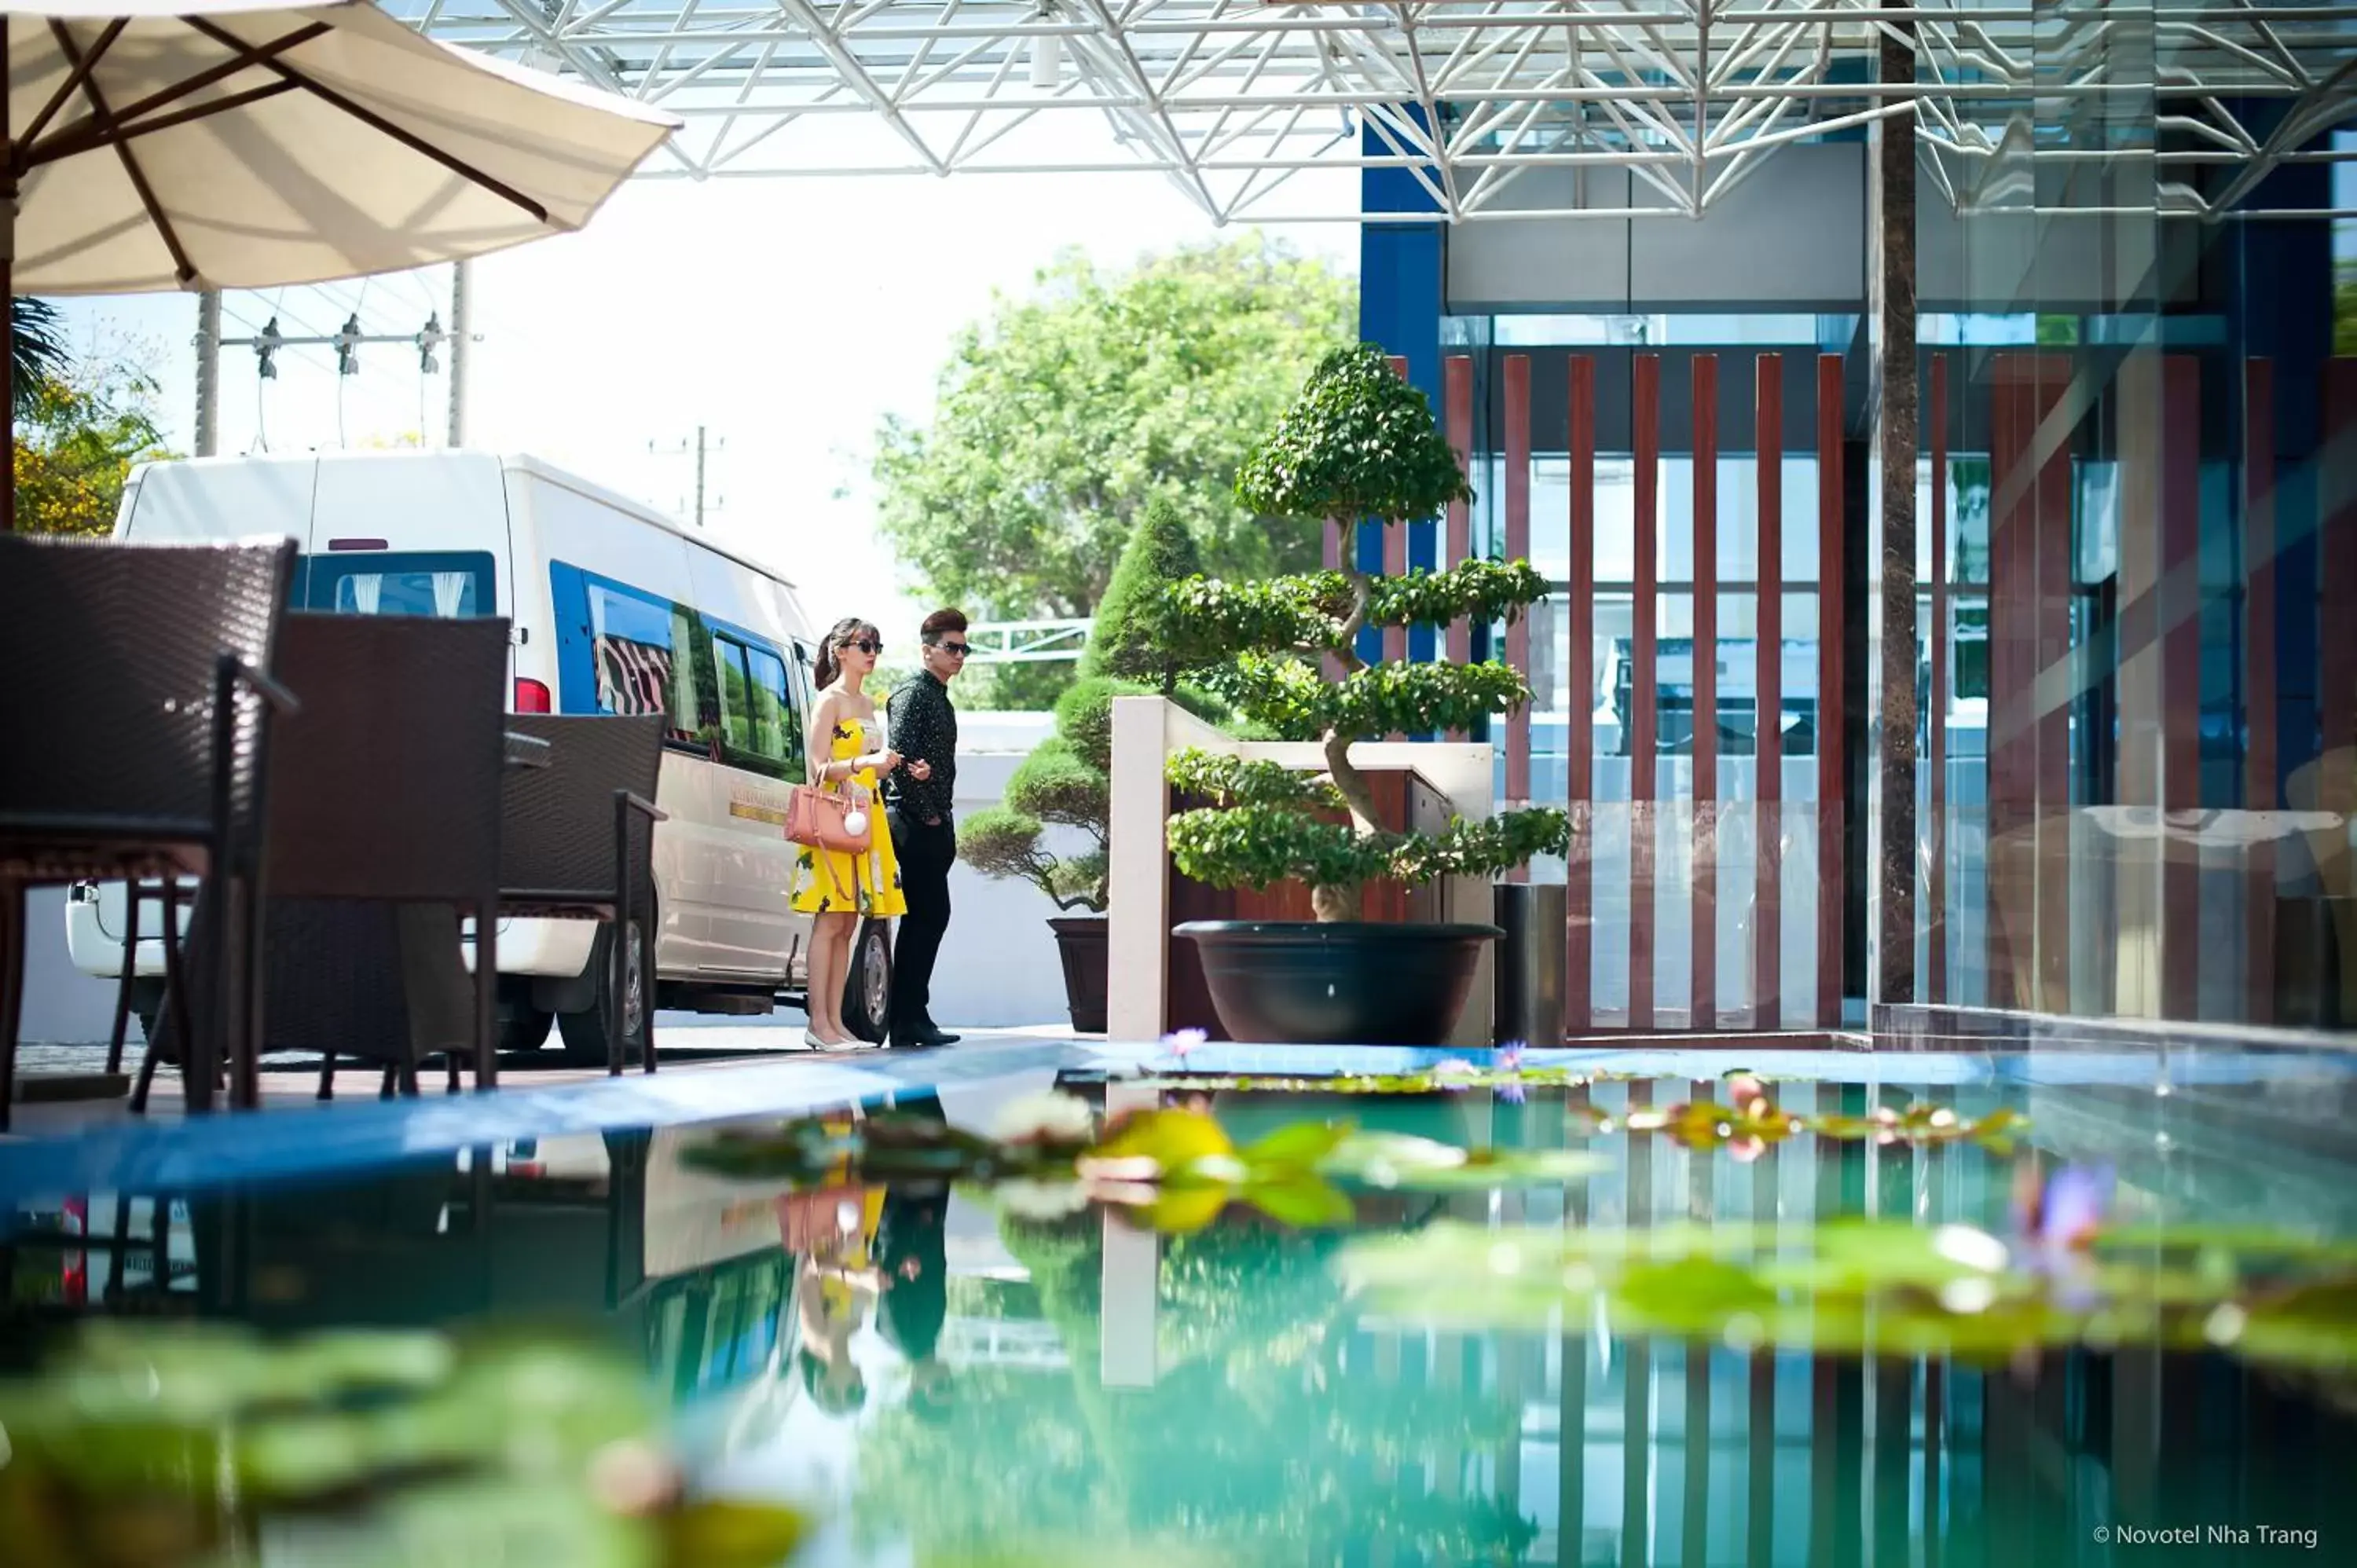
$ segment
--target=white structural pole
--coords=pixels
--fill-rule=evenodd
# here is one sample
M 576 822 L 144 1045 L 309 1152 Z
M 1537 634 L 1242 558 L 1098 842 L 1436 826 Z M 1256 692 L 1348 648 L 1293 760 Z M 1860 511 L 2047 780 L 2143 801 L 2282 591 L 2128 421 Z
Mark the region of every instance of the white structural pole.
M 466 444 L 466 392 L 472 339 L 470 299 L 471 263 L 463 259 L 454 264 L 452 288 L 448 445 L 454 449 Z
M 221 295 L 218 290 L 206 290 L 199 293 L 198 328 L 195 341 L 197 354 L 196 384 L 195 456 L 202 457 L 217 455 L 219 436 L 220 372 L 219 361 L 221 332 Z

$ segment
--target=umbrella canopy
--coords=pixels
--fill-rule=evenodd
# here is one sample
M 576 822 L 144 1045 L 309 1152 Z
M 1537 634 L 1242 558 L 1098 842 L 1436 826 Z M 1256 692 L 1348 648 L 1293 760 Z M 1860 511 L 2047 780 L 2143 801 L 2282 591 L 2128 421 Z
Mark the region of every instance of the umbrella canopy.
M 459 260 L 580 227 L 679 122 L 655 110 L 426 39 L 361 0 L 295 8 L 220 0 L 0 0 L 8 81 L 0 107 L 8 159 L 0 167 L 0 296 L 294 285 Z M 0 431 L 13 437 L 8 357 L 0 354 Z M 14 485 L 0 486 L 0 532 L 14 527 Z
M 211 0 L 0 0 L 7 43 L 6 127 L 17 188 L 13 290 L 39 295 L 291 285 L 452 261 L 580 227 L 678 123 L 644 106 L 426 39 L 365 2 L 273 9 Z

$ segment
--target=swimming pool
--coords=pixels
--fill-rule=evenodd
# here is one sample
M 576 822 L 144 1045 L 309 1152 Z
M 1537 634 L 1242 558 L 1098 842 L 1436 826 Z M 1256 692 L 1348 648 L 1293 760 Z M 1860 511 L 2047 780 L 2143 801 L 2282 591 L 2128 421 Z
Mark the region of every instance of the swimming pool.
M 1757 1047 L 1529 1053 L 1517 1077 L 1448 1069 L 1449 1052 L 1027 1046 L 269 1115 L 2 1148 L 12 1371 L 67 1344 L 75 1324 L 212 1321 L 285 1338 L 361 1326 L 586 1337 L 654 1391 L 662 1430 L 700 1489 L 790 1503 L 813 1523 L 795 1563 L 2108 1563 L 2170 1550 L 2209 1563 L 2357 1550 L 2357 1284 L 2352 1058 L 2337 1051 L 2050 1047 L 2023 1052 L 1793 1050 Z M 1085 1188 L 1028 1174 L 978 1183 L 922 1126 L 974 1133 L 1041 1114 L 1035 1097 L 1055 1087 L 1105 1116 L 1148 1107 L 1201 1111 L 1244 1159 L 1200 1202 L 1104 1161 Z M 314 1535 L 247 1498 L 238 1560 L 347 1563 L 382 1498 L 339 1493 L 361 1535 Z M 1331 1182 L 1243 1167 L 1324 1122 L 1354 1123 L 1360 1141 L 1314 1156 Z M 920 1127 L 883 1177 L 844 1154 L 865 1128 Z M 758 1169 L 781 1122 L 822 1129 L 794 1146 L 798 1184 Z M 1431 1144 L 1499 1151 L 1499 1164 L 1415 1174 Z M 501 1561 L 552 1559 L 510 1530 Z

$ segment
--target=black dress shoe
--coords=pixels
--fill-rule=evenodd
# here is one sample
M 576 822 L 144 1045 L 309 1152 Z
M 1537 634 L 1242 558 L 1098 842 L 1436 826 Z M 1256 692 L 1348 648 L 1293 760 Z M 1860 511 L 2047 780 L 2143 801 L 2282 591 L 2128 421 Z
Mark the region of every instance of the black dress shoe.
M 963 1036 L 944 1031 L 929 1022 L 907 1027 L 897 1027 L 891 1032 L 889 1044 L 896 1048 L 935 1047 L 954 1044 Z

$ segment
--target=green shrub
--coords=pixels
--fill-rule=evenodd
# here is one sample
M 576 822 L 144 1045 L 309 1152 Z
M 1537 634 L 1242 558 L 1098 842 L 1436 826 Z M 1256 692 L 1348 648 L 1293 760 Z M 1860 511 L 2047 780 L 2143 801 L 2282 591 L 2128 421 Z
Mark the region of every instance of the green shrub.
M 1186 662 L 1177 652 L 1167 588 L 1201 575 L 1200 553 L 1178 510 L 1163 498 L 1149 502 L 1131 535 L 1099 607 L 1078 672 L 1082 681 L 1104 675 L 1142 682 L 1167 697 L 1175 694 Z

